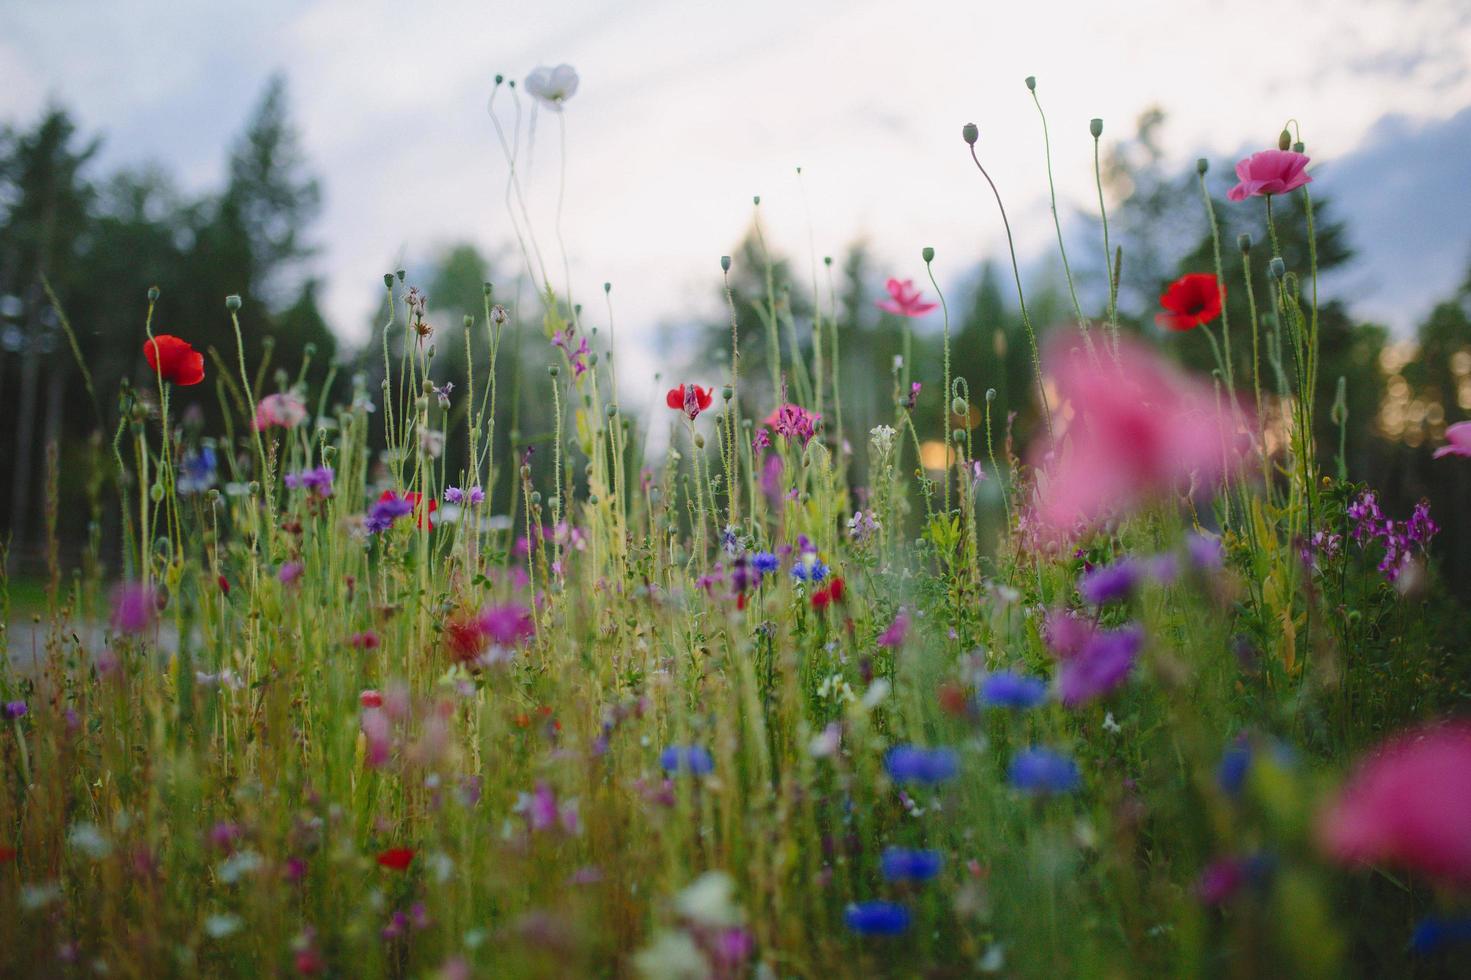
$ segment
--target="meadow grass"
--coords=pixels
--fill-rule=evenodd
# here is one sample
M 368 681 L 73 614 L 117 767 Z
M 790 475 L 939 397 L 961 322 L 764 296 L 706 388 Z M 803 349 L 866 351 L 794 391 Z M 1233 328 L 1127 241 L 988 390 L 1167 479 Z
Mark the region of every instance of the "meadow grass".
M 9 975 L 656 976 L 972 975 L 1372 975 L 1456 970 L 1455 953 L 1410 951 L 1415 921 L 1464 909 L 1464 887 L 1406 861 L 1344 862 L 1321 830 L 1347 764 L 1393 730 L 1464 710 L 1464 652 L 1447 652 L 1431 565 L 1403 515 L 1373 516 L 1365 489 L 1323 474 L 1313 442 L 1317 309 L 1300 295 L 1316 270 L 1266 267 L 1254 287 L 1280 329 L 1250 384 L 1282 410 L 1250 412 L 1220 374 L 1215 393 L 1215 463 L 1120 476 L 1107 456 L 1074 470 L 1088 443 L 1118 443 L 1116 409 L 1054 385 L 1069 362 L 1162 417 L 1169 401 L 1132 375 L 1110 284 L 1106 314 L 1091 324 L 1072 292 L 1080 327 L 1034 360 L 1051 449 L 1015 456 L 987 396 L 917 363 L 895 374 L 893 420 L 868 432 L 842 432 L 836 330 L 809 349 L 772 290 L 762 317 L 775 356 L 745 376 L 736 332 L 725 375 L 670 391 L 666 416 L 632 419 L 618 406 L 613 353 L 547 276 L 517 184 L 518 114 L 506 194 L 537 299 L 503 308 L 490 288 L 474 325 L 490 353 L 452 393 L 436 382 L 422 295 L 388 275 L 383 386 L 339 404 L 289 383 L 269 392 L 244 356 L 208 367 L 230 411 L 229 431 L 207 444 L 176 418 L 182 391 L 160 357 L 150 390 L 125 391 L 114 440 L 94 464 L 127 475 L 115 508 L 123 524 L 122 572 L 98 539 L 74 573 L 53 554 L 34 628 L 37 661 L 11 644 L 0 679 L 9 718 L 0 740 L 0 963 Z M 553 407 L 556 431 L 533 458 L 494 458 L 499 350 L 518 333 L 548 346 L 551 370 L 519 382 Z M 982 414 L 985 427 L 921 434 L 912 420 L 916 398 L 954 400 L 947 422 Z M 1058 494 L 1096 480 L 1112 498 L 1055 520 Z M 740 416 L 747 386 L 775 412 L 766 422 Z M 648 455 L 647 426 L 670 429 L 669 451 Z M 951 448 L 930 471 L 915 462 L 934 439 Z M 450 459 L 442 438 L 463 425 L 465 455 Z

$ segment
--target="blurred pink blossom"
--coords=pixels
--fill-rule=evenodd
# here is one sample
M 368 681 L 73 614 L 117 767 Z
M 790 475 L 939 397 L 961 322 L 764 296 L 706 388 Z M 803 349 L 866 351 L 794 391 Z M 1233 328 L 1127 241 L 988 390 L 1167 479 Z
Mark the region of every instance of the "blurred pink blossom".
M 891 278 L 885 283 L 889 298 L 877 300 L 875 305 L 881 310 L 902 317 L 918 317 L 935 309 L 938 304 L 923 300 L 921 291 L 915 287 L 912 280 L 899 280 Z
M 1255 153 L 1237 163 L 1235 171 L 1240 182 L 1228 191 L 1228 199 L 1234 202 L 1240 202 L 1251 196 L 1284 194 L 1303 186 L 1313 179 L 1304 172 L 1310 158 L 1294 151 L 1272 149 Z
M 1071 356 L 1065 346 L 1053 345 L 1044 366 L 1058 388 L 1058 407 L 1070 406 L 1074 416 L 1065 435 L 1034 454 L 1033 464 L 1039 471 L 1035 514 L 1043 526 L 1059 535 L 1101 519 L 1107 512 L 1130 510 L 1152 497 L 1189 487 L 1213 484 L 1221 477 L 1228 455 L 1238 451 L 1230 416 L 1219 409 L 1214 389 L 1184 374 L 1142 347 L 1121 344 L 1117 362 Z
M 1448 884 L 1471 890 L 1471 721 L 1421 727 L 1394 737 L 1361 762 L 1332 804 L 1319 815 L 1319 839 L 1332 857 L 1349 864 L 1387 863 L 1406 867 Z

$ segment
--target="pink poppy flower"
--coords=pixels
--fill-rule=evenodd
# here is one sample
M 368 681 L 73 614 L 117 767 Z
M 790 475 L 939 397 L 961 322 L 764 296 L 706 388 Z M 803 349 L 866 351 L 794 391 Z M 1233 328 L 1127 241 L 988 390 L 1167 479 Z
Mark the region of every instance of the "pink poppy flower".
M 1045 359 L 1046 373 L 1056 381 L 1059 405 L 1070 405 L 1075 415 L 1066 434 L 1033 454 L 1033 465 L 1039 472 L 1035 512 L 1041 524 L 1056 535 L 1097 521 L 1110 511 L 1128 511 L 1148 499 L 1174 490 L 1211 485 L 1222 475 L 1228 453 L 1235 452 L 1234 428 L 1228 415 L 1218 409 L 1214 390 L 1136 345 L 1121 345 L 1117 365 L 1070 356 L 1065 346 L 1054 343 Z
M 1287 150 L 1272 149 L 1255 153 L 1237 163 L 1236 173 L 1240 182 L 1228 191 L 1228 199 L 1236 203 L 1252 196 L 1264 196 L 1284 194 L 1303 186 L 1313 180 L 1304 170 L 1310 158 L 1303 154 Z
M 1317 836 L 1329 854 L 1347 864 L 1387 863 L 1402 866 L 1464 889 L 1471 889 L 1471 723 L 1463 722 L 1422 727 L 1394 737 L 1359 765 L 1330 807 L 1320 814 Z
M 935 309 L 938 304 L 923 300 L 921 291 L 915 287 L 912 280 L 898 280 L 891 277 L 885 285 L 890 297 L 876 301 L 876 305 L 880 310 L 902 317 L 919 317 Z
M 304 422 L 307 416 L 307 409 L 303 400 L 292 393 L 275 393 L 264 397 L 258 404 L 253 426 L 259 431 L 272 427 L 293 428 Z
M 1465 457 L 1471 457 L 1471 421 L 1464 421 L 1449 426 L 1445 431 L 1447 444 L 1436 450 L 1433 454 L 1433 458 L 1437 459 L 1450 455 L 1455 455 Z

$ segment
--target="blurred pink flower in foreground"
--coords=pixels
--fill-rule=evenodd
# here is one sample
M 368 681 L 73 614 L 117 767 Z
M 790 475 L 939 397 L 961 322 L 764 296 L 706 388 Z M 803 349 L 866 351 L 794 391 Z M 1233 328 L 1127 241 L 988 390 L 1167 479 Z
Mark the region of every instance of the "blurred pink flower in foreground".
M 921 291 L 915 288 L 912 280 L 898 280 L 891 277 L 885 285 L 890 297 L 876 301 L 876 306 L 881 310 L 901 317 L 918 317 L 935 309 L 938 304 L 923 300 Z
M 1332 805 L 1319 815 L 1319 838 L 1329 855 L 1350 864 L 1387 863 L 1406 867 L 1443 882 L 1471 890 L 1471 723 L 1461 722 L 1419 728 L 1392 738 L 1358 766 Z
M 157 606 L 158 595 L 152 587 L 138 583 L 124 583 L 115 588 L 112 595 L 112 609 L 111 624 L 114 629 L 120 632 L 134 634 L 142 633 L 152 625 Z
M 1294 151 L 1273 149 L 1258 152 L 1238 162 L 1236 166 L 1236 173 L 1240 182 L 1228 191 L 1228 199 L 1234 202 L 1240 202 L 1251 196 L 1284 194 L 1303 186 L 1313 179 L 1304 172 L 1310 158 Z
M 1108 359 L 1095 363 L 1055 343 L 1045 357 L 1045 372 L 1056 382 L 1058 406 L 1069 405 L 1074 413 L 1067 434 L 1034 454 L 1033 465 L 1040 471 L 1036 496 L 1037 518 L 1053 533 L 1096 522 L 1108 512 L 1123 512 L 1173 489 L 1211 484 L 1221 477 L 1228 454 L 1236 452 L 1230 416 L 1218 409 L 1214 389 L 1188 376 L 1139 345 L 1120 345 L 1117 364 Z
M 1449 426 L 1445 431 L 1447 444 L 1437 449 L 1433 454 L 1433 458 L 1437 459 L 1449 455 L 1456 455 L 1466 457 L 1471 457 L 1471 421 L 1464 421 Z
M 255 429 L 262 430 L 274 426 L 285 428 L 293 428 L 305 421 L 307 414 L 306 405 L 300 397 L 289 393 L 274 393 L 263 398 L 258 404 L 254 422 Z

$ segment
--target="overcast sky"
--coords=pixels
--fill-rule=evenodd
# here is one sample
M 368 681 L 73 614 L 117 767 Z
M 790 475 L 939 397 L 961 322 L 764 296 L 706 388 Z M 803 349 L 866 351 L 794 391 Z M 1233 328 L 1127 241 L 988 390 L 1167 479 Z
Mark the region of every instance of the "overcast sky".
M 1331 178 L 1335 159 L 1383 151 L 1383 141 L 1432 133 L 1451 156 L 1433 161 L 1458 199 L 1431 203 L 1424 221 L 1395 206 L 1378 225 L 1410 266 L 1366 275 L 1369 311 L 1402 327 L 1456 281 L 1471 256 L 1471 115 L 1456 115 L 1471 105 L 1471 4 L 1463 0 L 1161 0 L 1005 3 L 955 0 L 928 3 L 633 0 L 570 2 L 259 0 L 249 3 L 0 1 L 0 119 L 26 121 L 55 99 L 106 136 L 105 163 L 163 162 L 193 191 L 219 185 L 226 148 L 273 72 L 285 72 L 306 150 L 328 193 L 316 234 L 328 319 L 349 339 L 363 333 L 382 271 L 427 260 L 436 245 L 467 237 L 492 250 L 513 240 L 501 200 L 507 169 L 485 109 L 495 73 L 521 78 L 537 64 L 573 63 L 583 81 L 565 114 L 568 147 L 565 233 L 576 296 L 592 298 L 612 280 L 621 341 L 642 342 L 635 359 L 651 366 L 653 328 L 711 304 L 719 259 L 748 225 L 755 193 L 773 244 L 797 256 L 834 253 L 862 234 L 894 275 L 920 276 L 919 248 L 934 245 L 941 284 L 966 280 L 981 257 L 1001 255 L 1003 235 L 958 135 L 964 121 L 980 125 L 982 155 L 1013 207 L 1023 251 L 1041 251 L 1051 235 L 1038 119 L 1021 80 L 1035 74 L 1051 122 L 1059 193 L 1068 205 L 1086 206 L 1093 194 L 1088 118 L 1102 115 L 1109 136 L 1126 136 L 1140 111 L 1157 103 L 1171 116 L 1166 138 L 1180 163 L 1271 143 L 1286 118 L 1299 118 L 1320 179 Z M 544 246 L 554 249 L 553 203 L 558 174 L 555 118 L 541 113 L 531 171 L 533 217 Z M 1371 201 L 1375 173 L 1363 173 L 1350 190 Z M 1409 280 L 1420 309 L 1393 288 Z

